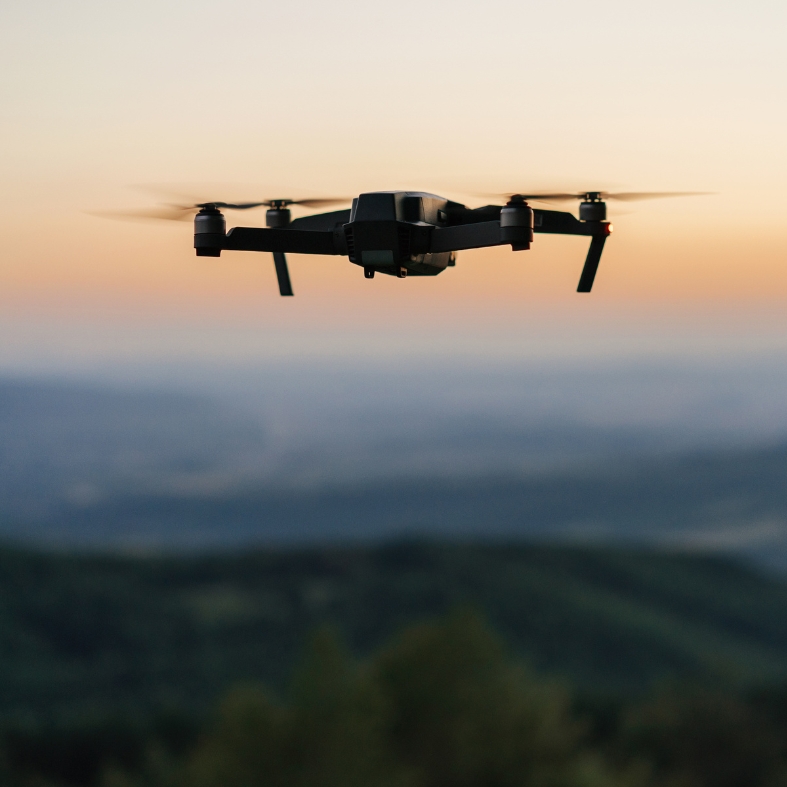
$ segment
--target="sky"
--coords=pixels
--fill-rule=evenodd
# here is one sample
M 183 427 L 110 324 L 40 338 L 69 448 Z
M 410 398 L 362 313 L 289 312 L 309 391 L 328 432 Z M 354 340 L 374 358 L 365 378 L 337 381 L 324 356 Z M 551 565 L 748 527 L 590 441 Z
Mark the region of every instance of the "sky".
M 288 2 L 141 0 L 135 3 L 30 0 L 0 6 L 0 234 L 0 371 L 89 369 L 113 364 L 195 362 L 253 364 L 272 358 L 545 358 L 747 355 L 787 351 L 787 229 L 784 185 L 787 181 L 787 50 L 783 45 L 787 8 L 784 3 L 672 0 L 658 3 L 503 0 Z M 610 208 L 614 227 L 592 295 L 575 294 L 587 240 L 537 236 L 532 251 L 483 250 L 460 253 L 457 267 L 433 279 L 364 279 L 359 269 L 341 258 L 291 257 L 295 299 L 279 298 L 269 255 L 227 252 L 219 259 L 194 257 L 190 223 L 130 223 L 98 218 L 93 213 L 153 206 L 173 190 L 206 199 L 330 196 L 393 188 L 433 191 L 476 207 L 489 201 L 478 194 L 549 189 L 687 190 L 713 194 Z M 264 213 L 248 213 L 227 223 L 263 225 Z

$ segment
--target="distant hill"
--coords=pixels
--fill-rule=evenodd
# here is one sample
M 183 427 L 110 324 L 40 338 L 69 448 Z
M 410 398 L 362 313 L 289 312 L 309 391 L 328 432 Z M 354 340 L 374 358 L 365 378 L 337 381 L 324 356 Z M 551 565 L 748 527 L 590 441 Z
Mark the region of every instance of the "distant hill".
M 96 500 L 60 502 L 45 519 L 6 518 L 1 527 L 6 536 L 66 545 L 188 549 L 227 548 L 257 544 L 321 543 L 343 539 L 371 542 L 406 536 L 535 539 L 569 542 L 634 543 L 727 551 L 752 557 L 779 569 L 787 568 L 787 446 L 730 450 L 658 458 L 620 459 L 552 472 L 500 477 L 438 478 L 423 477 L 366 483 L 284 489 L 255 485 L 227 490 L 190 489 L 155 491 L 121 489 Z
M 40 553 L 7 548 L 0 551 L 0 716 L 9 719 L 68 719 L 117 714 L 133 716 L 170 708 L 202 711 L 230 683 L 252 679 L 283 687 L 307 635 L 324 621 L 336 625 L 359 656 L 375 649 L 406 625 L 469 604 L 481 609 L 515 653 L 543 672 L 558 675 L 592 691 L 639 691 L 656 681 L 672 678 L 738 684 L 771 683 L 787 680 L 787 584 L 721 558 L 628 550 L 511 545 L 472 545 L 405 542 L 377 547 L 321 548 L 188 557 L 129 557 Z
M 512 415 L 438 417 L 437 411 L 378 424 L 377 411 L 344 412 L 334 423 L 327 408 L 322 428 L 317 406 L 296 430 L 301 402 L 288 415 L 276 414 L 287 398 L 278 390 L 270 395 L 270 411 L 252 411 L 206 397 L 60 383 L 0 381 L 0 538 L 70 548 L 177 549 L 234 548 L 268 544 L 317 544 L 342 540 L 378 542 L 402 537 L 548 540 L 560 542 L 629 543 L 730 551 L 787 570 L 787 444 L 721 445 L 678 449 L 669 432 L 573 423 L 517 421 Z
M 161 500 L 177 519 L 180 502 L 187 509 L 205 499 L 224 501 L 270 493 L 329 489 L 333 487 L 425 478 L 475 478 L 511 470 L 528 472 L 584 462 L 593 457 L 652 451 L 662 446 L 665 436 L 635 428 L 611 429 L 564 422 L 523 423 L 506 413 L 463 414 L 445 413 L 438 406 L 400 423 L 384 408 L 370 410 L 362 396 L 349 405 L 344 390 L 303 402 L 290 390 L 257 391 L 254 405 L 246 400 L 129 386 L 58 380 L 0 380 L 0 532 L 17 537 L 65 543 L 117 544 L 121 533 L 126 533 L 126 544 L 155 540 L 187 546 L 203 523 L 185 524 L 186 534 L 170 531 L 171 520 L 165 516 L 148 532 L 146 516 L 118 520 L 111 509 L 159 509 Z M 230 544 L 240 536 L 223 526 L 207 536 L 211 541 L 227 532 Z M 97 516 L 105 526 L 88 523 Z
M 261 424 L 240 412 L 218 407 L 210 398 L 179 393 L 114 388 L 110 386 L 58 381 L 0 380 L 0 523 L 23 522 L 27 528 L 57 519 L 62 508 L 79 510 L 96 504 L 120 492 L 138 494 L 164 489 L 218 485 L 229 474 L 239 475 L 247 464 L 259 465 L 269 439 Z

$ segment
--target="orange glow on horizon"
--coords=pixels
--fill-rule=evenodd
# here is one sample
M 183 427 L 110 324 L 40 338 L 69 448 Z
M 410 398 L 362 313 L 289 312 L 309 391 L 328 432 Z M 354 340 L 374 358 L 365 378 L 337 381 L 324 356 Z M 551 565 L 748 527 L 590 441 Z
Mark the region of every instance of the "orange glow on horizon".
M 577 1 L 537 5 L 496 0 L 486 5 L 405 0 L 393 5 L 356 0 L 288 5 L 229 0 L 219 9 L 206 1 L 142 0 L 133 7 L 88 0 L 69 7 L 33 0 L 9 8 L 0 31 L 0 72 L 8 76 L 2 88 L 0 318 L 51 325 L 88 319 L 99 325 L 138 323 L 302 325 L 317 334 L 326 326 L 403 326 L 413 334 L 457 324 L 470 334 L 491 324 L 516 325 L 528 315 L 602 322 L 615 313 L 621 335 L 647 316 L 668 323 L 679 313 L 747 313 L 755 325 L 760 312 L 777 313 L 787 300 L 787 234 L 783 215 L 787 108 L 773 97 L 784 94 L 787 65 L 782 7 L 752 9 L 736 4 L 666 0 L 656 8 L 613 0 L 599 7 Z M 503 249 L 460 252 L 457 267 L 431 279 L 363 279 L 360 269 L 341 258 L 290 258 L 295 299 L 278 297 L 270 254 L 226 253 L 219 259 L 194 257 L 189 223 L 163 226 L 114 222 L 86 215 L 85 211 L 132 209 L 167 199 L 129 186 L 154 183 L 194 184 L 194 195 L 227 200 L 348 194 L 394 188 L 424 189 L 477 206 L 488 193 L 593 189 L 713 192 L 715 196 L 609 205 L 615 231 L 607 243 L 593 294 L 575 293 L 588 240 L 537 235 L 531 252 Z M 265 222 L 262 213 L 250 214 L 228 224 Z M 522 30 L 529 31 L 527 63 L 522 60 Z

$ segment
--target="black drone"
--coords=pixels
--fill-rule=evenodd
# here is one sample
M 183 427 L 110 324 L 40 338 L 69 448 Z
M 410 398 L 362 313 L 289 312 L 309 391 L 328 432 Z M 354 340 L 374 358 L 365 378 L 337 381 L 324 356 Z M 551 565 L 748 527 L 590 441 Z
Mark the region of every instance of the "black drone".
M 313 207 L 346 202 L 350 199 L 293 200 L 281 199 L 245 203 L 205 202 L 187 206 L 169 206 L 143 215 L 158 218 L 185 218 L 194 210 L 194 246 L 198 256 L 220 257 L 222 250 L 272 252 L 281 296 L 293 295 L 285 253 L 347 256 L 350 262 L 363 268 L 365 277 L 371 280 L 377 273 L 399 277 L 436 275 L 455 264 L 458 250 L 510 245 L 513 251 L 529 250 L 535 233 L 589 236 L 591 241 L 576 291 L 591 292 L 605 242 L 613 227 L 607 220 L 606 199 L 629 201 L 696 194 L 692 192 L 622 193 L 612 194 L 600 191 L 575 193 L 509 194 L 505 206 L 489 205 L 474 209 L 432 194 L 419 192 L 389 191 L 365 193 L 352 200 L 352 208 L 291 219 L 290 205 Z M 236 227 L 227 231 L 222 209 L 243 210 L 265 206 L 267 228 Z M 579 219 L 570 213 L 529 207 L 528 200 L 544 202 L 579 199 Z

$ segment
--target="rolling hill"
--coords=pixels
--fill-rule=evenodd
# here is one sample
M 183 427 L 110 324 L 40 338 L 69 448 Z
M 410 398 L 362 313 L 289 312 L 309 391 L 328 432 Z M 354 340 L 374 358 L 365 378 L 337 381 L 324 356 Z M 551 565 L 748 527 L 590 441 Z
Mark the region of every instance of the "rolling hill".
M 201 713 L 230 684 L 251 679 L 283 688 L 307 636 L 322 623 L 336 625 L 356 655 L 371 653 L 406 625 L 470 605 L 483 612 L 514 653 L 542 673 L 559 676 L 588 691 L 638 692 L 658 681 L 676 679 L 735 685 L 775 684 L 787 679 L 787 584 L 723 558 L 662 552 L 505 544 L 493 545 L 402 542 L 376 547 L 328 547 L 205 556 L 141 557 L 45 553 L 6 548 L 0 551 L 0 716 L 8 720 L 87 718 L 121 714 L 132 719 L 170 708 Z

